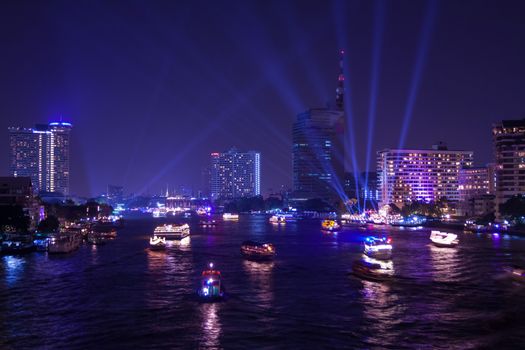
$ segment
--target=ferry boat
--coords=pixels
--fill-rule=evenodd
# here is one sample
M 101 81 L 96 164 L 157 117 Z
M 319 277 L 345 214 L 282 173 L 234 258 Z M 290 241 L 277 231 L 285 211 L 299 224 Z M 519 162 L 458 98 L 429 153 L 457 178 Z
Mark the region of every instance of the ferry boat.
M 392 267 L 390 263 L 381 262 L 377 260 L 371 259 L 363 259 L 354 261 L 352 265 L 352 274 L 357 277 L 367 280 L 378 282 L 391 280 L 394 276 Z
M 432 230 L 431 232 L 430 239 L 435 246 L 440 247 L 453 247 L 458 246 L 459 242 L 457 234 L 443 232 Z
M 2 255 L 12 255 L 28 253 L 34 251 L 35 247 L 30 235 L 22 234 L 6 234 L 3 241 L 1 243 L 0 247 L 0 251 Z
M 154 235 L 152 238 L 151 236 L 149 241 L 150 247 L 150 249 L 153 250 L 164 250 L 166 247 L 166 239 L 165 237 L 161 237 Z
M 228 213 L 224 213 L 223 216 L 223 220 L 232 221 L 240 220 L 239 219 L 239 215 L 237 214 Z
M 241 246 L 241 253 L 244 257 L 249 259 L 266 260 L 270 260 L 275 256 L 276 252 L 275 248 L 273 244 L 267 243 L 262 243 L 251 241 L 244 241 Z
M 339 231 L 340 227 L 340 225 L 334 220 L 323 220 L 321 224 L 321 229 L 324 231 L 330 232 L 334 232 Z
M 35 247 L 36 251 L 43 252 L 47 251 L 48 249 L 50 239 L 49 234 L 40 232 L 36 232 L 33 237 L 33 243 Z
M 222 300 L 225 296 L 225 291 L 221 279 L 221 271 L 213 269 L 213 263 L 209 263 L 209 269 L 202 271 L 201 278 L 201 282 L 197 294 L 202 301 L 209 302 L 218 301 Z
M 383 260 L 387 260 L 391 259 L 392 255 L 392 251 L 391 238 L 382 237 L 381 238 L 370 236 L 365 238 L 364 245 L 364 253 L 368 256 L 376 259 Z
M 50 253 L 68 253 L 73 251 L 77 249 L 81 243 L 81 239 L 80 235 L 73 233 L 60 233 L 52 236 L 49 242 L 48 251 Z
M 205 227 L 212 227 L 217 225 L 217 224 L 216 220 L 210 219 L 206 220 L 201 220 L 199 223 L 200 226 Z
M 100 245 L 105 244 L 106 241 L 105 240 L 103 234 L 101 234 L 97 232 L 89 232 L 87 236 L 87 241 L 91 244 L 96 245 Z
M 180 240 L 190 235 L 190 228 L 188 224 L 176 225 L 168 224 L 164 224 L 166 225 L 157 226 L 154 231 L 154 235 L 162 238 L 166 238 L 168 240 Z

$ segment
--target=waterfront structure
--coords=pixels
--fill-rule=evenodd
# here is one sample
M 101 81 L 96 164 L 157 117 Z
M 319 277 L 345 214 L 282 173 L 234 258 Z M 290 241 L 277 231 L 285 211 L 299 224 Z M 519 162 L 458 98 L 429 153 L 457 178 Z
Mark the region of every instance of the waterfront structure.
M 259 152 L 252 151 L 246 152 L 240 152 L 234 148 L 229 151 L 221 153 L 217 152 L 211 153 L 210 182 L 210 190 L 212 200 L 225 199 L 232 199 L 236 198 L 257 196 L 261 194 L 260 189 L 261 174 L 260 167 L 260 160 L 261 156 Z
M 447 146 L 441 143 L 430 149 L 386 149 L 378 152 L 378 162 L 377 166 L 380 197 L 380 204 L 385 205 L 392 203 L 401 206 L 410 201 L 417 201 L 434 202 L 444 198 L 453 202 L 459 201 L 459 175 L 460 169 L 473 166 L 473 152 L 469 151 L 448 150 Z
M 330 200 L 340 198 L 344 191 L 343 187 L 344 167 L 344 138 L 345 128 L 344 107 L 343 103 L 344 97 L 343 51 L 340 50 L 340 70 L 336 92 L 336 108 L 313 108 L 297 115 L 292 131 L 293 143 L 292 157 L 293 161 L 293 196 L 298 199 L 307 199 L 318 198 Z
M 33 198 L 33 193 L 31 181 L 30 177 L 0 177 L 0 205 L 19 205 L 23 207 L 28 207 L 31 202 Z
M 53 122 L 46 125 L 37 125 L 33 128 L 29 128 L 13 127 L 9 128 L 10 146 L 10 172 L 13 177 L 29 177 L 32 183 L 33 191 L 37 193 L 42 191 L 47 192 L 57 192 L 65 195 L 69 195 L 69 178 L 70 174 L 69 163 L 70 132 L 72 125 L 66 122 Z
M 515 195 L 521 194 L 525 194 L 525 119 L 519 120 L 504 120 L 498 123 L 494 124 L 492 129 L 495 158 L 496 192 L 496 213 L 498 213 L 499 206 Z

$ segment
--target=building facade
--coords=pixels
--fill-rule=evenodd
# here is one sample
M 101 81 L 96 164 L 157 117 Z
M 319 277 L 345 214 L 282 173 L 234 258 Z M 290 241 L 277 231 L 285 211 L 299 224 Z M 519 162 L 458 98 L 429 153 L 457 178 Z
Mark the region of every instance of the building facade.
M 261 194 L 260 190 L 261 182 L 260 153 L 254 151 L 244 152 L 240 152 L 233 148 L 230 151 L 222 153 L 215 152 L 211 154 L 210 175 L 210 194 L 212 200 L 229 199 L 257 196 Z
M 479 217 L 494 211 L 494 196 L 491 187 L 491 175 L 490 166 L 485 167 L 473 167 L 460 169 L 459 176 L 459 202 L 457 214 L 461 216 L 474 217 Z
M 378 152 L 378 184 L 380 196 L 380 203 L 384 205 L 392 203 L 401 206 L 408 201 L 417 201 L 434 202 L 444 198 L 450 201 L 456 202 L 460 200 L 459 187 L 459 175 L 460 169 L 473 166 L 473 151 L 458 151 L 448 150 L 444 144 L 435 145 L 432 149 L 386 149 Z
M 10 146 L 10 172 L 12 176 L 19 177 L 30 177 L 34 192 L 57 192 L 65 195 L 69 195 L 70 159 L 70 132 L 72 124 L 64 122 L 53 122 L 47 125 L 38 125 L 33 128 L 27 128 L 13 127 L 9 128 Z
M 345 125 L 345 117 L 343 105 L 344 99 L 343 51 L 340 50 L 340 70 L 337 81 L 335 108 L 318 108 L 310 109 L 298 115 L 293 125 L 292 135 L 293 143 L 292 149 L 293 167 L 293 197 L 300 199 L 306 199 L 319 198 L 329 200 L 340 198 L 344 196 Z
M 499 205 L 504 203 L 513 196 L 520 194 L 525 194 L 525 119 L 520 120 L 504 120 L 499 123 L 494 124 L 492 129 L 495 158 L 496 196 L 496 212 L 498 211 Z

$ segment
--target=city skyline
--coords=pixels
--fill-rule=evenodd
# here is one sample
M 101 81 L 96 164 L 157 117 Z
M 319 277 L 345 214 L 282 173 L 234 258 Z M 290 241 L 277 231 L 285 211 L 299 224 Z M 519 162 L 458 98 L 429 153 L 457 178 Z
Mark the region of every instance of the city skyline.
M 488 2 L 423 2 L 419 3 L 337 2 L 328 3 L 230 2 L 207 12 L 199 5 L 157 3 L 145 10 L 141 4 L 114 3 L 101 8 L 89 3 L 70 5 L 66 3 L 35 4 L 30 9 L 15 3 L 6 5 L 2 22 L 7 55 L 1 67 L 3 80 L 0 127 L 7 137 L 7 127 L 32 125 L 58 119 L 60 115 L 75 125 L 72 135 L 71 194 L 88 195 L 103 193 L 109 183 L 123 185 L 128 193 L 155 193 L 168 184 L 199 187 L 196 180 L 211 151 L 218 149 L 256 149 L 262 153 L 262 193 L 271 188 L 292 187 L 292 141 L 289 137 L 295 117 L 309 108 L 322 107 L 334 99 L 338 69 L 337 52 L 345 48 L 347 120 L 352 131 L 348 137 L 354 157 L 348 156 L 347 172 L 375 171 L 375 155 L 378 150 L 397 147 L 406 134 L 405 147 L 419 148 L 440 140 L 447 142 L 450 148 L 473 150 L 476 166 L 492 162 L 491 124 L 503 119 L 517 119 L 523 116 L 522 96 L 525 73 L 521 60 L 525 50 L 521 44 L 525 29 L 520 18 L 524 7 L 518 2 L 508 2 L 498 7 Z M 0 172 L 8 175 L 8 137 L 0 139 Z M 26 58 L 31 56 L 31 65 L 19 65 Z M 108 20 L 119 14 L 113 24 Z

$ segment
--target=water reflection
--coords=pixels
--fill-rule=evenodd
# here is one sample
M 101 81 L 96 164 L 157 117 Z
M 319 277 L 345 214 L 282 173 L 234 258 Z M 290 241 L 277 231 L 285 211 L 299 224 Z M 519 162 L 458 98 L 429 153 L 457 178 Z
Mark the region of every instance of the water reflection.
M 399 299 L 388 284 L 362 280 L 363 287 L 360 291 L 363 307 L 364 324 L 366 328 L 367 340 L 370 343 L 383 346 L 396 344 L 397 334 L 396 328 L 404 312 L 404 307 L 399 303 Z
M 259 262 L 244 259 L 243 262 L 243 268 L 249 278 L 251 284 L 250 289 L 254 292 L 250 294 L 255 297 L 258 307 L 271 308 L 274 298 L 272 278 L 272 275 L 275 263 L 273 261 Z
M 433 245 L 430 245 L 430 254 L 432 267 L 432 271 L 433 279 L 440 282 L 450 282 L 455 281 L 458 273 L 457 269 L 459 264 L 458 249 L 454 247 L 437 247 Z
M 12 287 L 20 278 L 25 266 L 25 259 L 21 257 L 7 255 L 3 257 L 5 272 L 5 280 L 8 287 Z
M 215 303 L 205 303 L 200 305 L 201 321 L 202 336 L 200 337 L 201 341 L 200 348 L 212 349 L 216 349 L 220 347 L 220 337 L 222 329 L 220 319 L 218 313 L 219 308 L 219 304 Z

